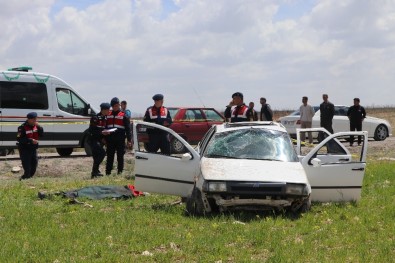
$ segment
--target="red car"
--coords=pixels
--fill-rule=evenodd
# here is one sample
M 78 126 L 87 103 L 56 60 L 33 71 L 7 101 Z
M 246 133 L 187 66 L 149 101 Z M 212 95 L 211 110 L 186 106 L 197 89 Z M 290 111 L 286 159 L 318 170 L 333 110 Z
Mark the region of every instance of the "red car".
M 184 138 L 188 143 L 193 144 L 198 143 L 213 124 L 222 124 L 225 120 L 224 116 L 217 111 L 213 108 L 185 107 L 168 107 L 168 109 L 172 118 L 173 122 L 170 127 L 172 129 Z M 171 151 L 174 153 L 180 153 L 184 152 L 184 148 L 183 144 L 176 139 L 171 137 Z M 145 132 L 145 130 L 140 130 L 139 141 L 148 141 L 148 137 Z

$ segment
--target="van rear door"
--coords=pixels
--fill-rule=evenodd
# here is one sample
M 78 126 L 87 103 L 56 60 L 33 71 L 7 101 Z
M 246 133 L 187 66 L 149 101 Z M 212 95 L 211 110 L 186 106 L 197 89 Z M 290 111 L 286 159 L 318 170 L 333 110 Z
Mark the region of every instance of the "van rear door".
M 39 82 L 31 76 L 22 75 L 18 73 L 19 75 L 13 77 L 12 81 L 0 79 L 0 92 L 2 117 L 1 118 L 1 136 L 2 146 L 9 146 L 13 149 L 16 145 L 17 128 L 26 120 L 26 114 L 33 111 L 38 113 L 38 121 L 44 129 L 44 135 L 40 142 L 40 146 L 53 145 L 51 134 L 53 127 L 51 115 L 53 115 L 51 102 L 49 101 L 48 96 L 50 94 L 50 90 L 45 82 Z M 10 73 L 7 75 L 15 75 L 15 73 Z

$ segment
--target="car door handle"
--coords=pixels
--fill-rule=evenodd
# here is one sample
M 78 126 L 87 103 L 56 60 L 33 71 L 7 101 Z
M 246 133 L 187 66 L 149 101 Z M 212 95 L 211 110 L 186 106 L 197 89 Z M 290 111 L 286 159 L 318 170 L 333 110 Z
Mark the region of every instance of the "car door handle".
M 134 157 L 137 159 L 144 160 L 148 160 L 148 158 L 139 156 Z
M 338 160 L 340 161 L 349 161 L 349 158 L 342 158 L 340 159 Z
M 49 114 L 43 114 L 43 116 L 52 116 Z
M 60 117 L 63 118 L 65 116 L 61 115 L 56 115 L 56 117 Z
M 190 124 L 185 124 L 185 127 L 190 127 Z
M 363 171 L 366 169 L 364 168 L 352 168 L 352 171 Z

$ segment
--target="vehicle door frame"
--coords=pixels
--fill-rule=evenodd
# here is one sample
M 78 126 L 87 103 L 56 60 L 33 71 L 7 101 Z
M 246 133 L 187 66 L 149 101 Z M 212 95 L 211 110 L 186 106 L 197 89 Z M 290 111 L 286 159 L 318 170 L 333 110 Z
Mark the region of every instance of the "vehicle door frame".
M 135 185 L 137 190 L 186 197 L 190 195 L 197 179 L 200 174 L 200 157 L 197 151 L 186 141 L 172 129 L 157 124 L 141 121 L 133 121 L 133 133 L 135 156 Z M 188 152 L 181 155 L 181 157 L 177 157 L 170 155 L 165 155 L 158 153 L 153 153 L 142 151 L 140 150 L 139 143 L 137 136 L 137 125 L 142 125 L 158 129 L 167 132 L 178 140 L 184 145 Z

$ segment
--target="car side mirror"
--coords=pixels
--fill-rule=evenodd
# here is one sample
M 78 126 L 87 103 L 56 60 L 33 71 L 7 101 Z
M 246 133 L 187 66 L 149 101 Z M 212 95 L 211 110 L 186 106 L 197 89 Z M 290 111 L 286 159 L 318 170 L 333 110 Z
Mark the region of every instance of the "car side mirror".
M 320 167 L 321 165 L 321 160 L 317 158 L 313 158 L 311 161 L 311 163 L 313 166 L 314 167 Z
M 181 158 L 182 161 L 188 161 L 192 159 L 192 157 L 190 153 L 184 153 Z

